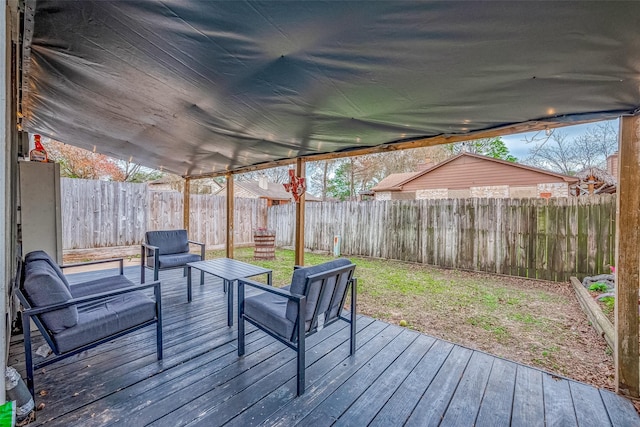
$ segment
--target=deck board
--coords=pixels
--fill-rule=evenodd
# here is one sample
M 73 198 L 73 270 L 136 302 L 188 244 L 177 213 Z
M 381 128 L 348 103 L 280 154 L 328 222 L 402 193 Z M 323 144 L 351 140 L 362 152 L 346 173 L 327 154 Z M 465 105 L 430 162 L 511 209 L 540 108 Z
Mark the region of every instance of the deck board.
M 325 425 L 329 420 L 334 421 L 338 419 L 342 413 L 350 407 L 354 400 L 362 394 L 387 368 L 392 363 L 398 358 L 417 337 L 417 334 L 407 330 L 401 330 L 397 336 L 392 340 L 379 352 L 372 357 L 370 362 L 362 365 L 358 367 L 357 371 L 351 376 L 349 381 L 345 382 L 339 387 L 307 416 L 301 420 L 300 424 L 307 426 L 312 426 Z M 399 329 L 401 328 L 392 326 L 391 328 Z
M 438 373 L 427 389 L 416 407 L 407 421 L 407 425 L 412 426 L 431 426 L 438 425 L 444 416 L 446 410 L 463 374 L 469 360 L 473 354 L 472 350 L 458 346 L 455 346 L 442 365 Z
M 511 425 L 514 427 L 531 427 L 544 426 L 545 415 L 544 410 L 544 397 L 542 383 L 542 372 L 519 365 L 516 372 L 516 380 L 513 400 L 513 404 Z
M 388 325 L 382 322 L 375 321 L 361 333 L 357 335 L 357 349 L 355 357 L 346 359 L 344 363 L 332 366 L 330 371 L 315 382 L 307 385 L 307 389 L 304 395 L 290 401 L 286 406 L 279 409 L 263 420 L 262 425 L 275 426 L 288 426 L 296 424 L 305 417 L 329 395 L 352 376 L 355 370 L 364 363 L 368 363 L 372 356 L 383 347 L 394 336 L 400 332 L 393 329 L 394 335 L 389 334 Z
M 369 424 L 371 420 L 377 413 L 388 401 L 391 397 L 393 393 L 407 377 L 432 346 L 436 339 L 423 335 L 419 335 L 386 370 L 383 375 L 379 376 L 373 384 L 363 393 L 359 395 L 353 405 L 346 411 L 342 414 L 335 425 L 336 427 L 345 426 L 358 426 Z
M 606 427 L 611 425 L 604 403 L 598 390 L 592 387 L 571 380 L 569 383 L 574 404 L 576 416 L 578 421 L 578 425 L 583 426 L 599 426 Z
M 546 374 L 543 377 L 544 398 L 546 427 L 569 427 L 578 425 L 574 408 L 572 402 L 572 395 L 568 381 L 560 381 L 557 377 Z
M 630 400 L 622 398 L 619 396 L 609 391 L 600 389 L 599 392 L 607 410 L 611 423 L 614 427 L 618 427 L 640 425 L 640 422 L 637 417 L 637 414 Z
M 476 425 L 485 425 L 504 426 L 510 424 L 517 365 L 512 362 L 497 358 L 495 358 L 493 363 L 478 415 L 476 421 Z
M 440 425 L 447 426 L 473 425 L 476 419 L 488 380 L 494 358 L 485 353 L 475 352 L 472 356 L 453 397 L 450 402 Z
M 36 371 L 35 381 L 36 391 L 45 390 L 47 395 L 37 396 L 37 403 L 46 403 L 32 425 L 63 426 L 144 426 L 213 426 L 218 425 L 241 426 L 317 426 L 462 425 L 606 425 L 621 426 L 640 425 L 640 419 L 630 401 L 613 393 L 552 375 L 538 370 L 363 316 L 358 316 L 356 356 L 349 356 L 349 327 L 344 321 L 335 323 L 307 339 L 307 382 L 305 395 L 295 397 L 295 352 L 252 326 L 247 325 L 247 351 L 241 359 L 237 355 L 237 326 L 226 326 L 226 301 L 220 280 L 207 275 L 205 285 L 193 285 L 193 302 L 187 304 L 185 279 L 180 271 L 161 272 L 163 304 L 164 361 L 155 360 L 155 327 L 146 328 Z M 9 363 L 24 375 L 24 349 L 21 335 L 11 339 Z M 79 273 L 71 281 L 97 277 L 104 272 Z M 139 268 L 125 268 L 127 276 L 138 282 Z M 41 339 L 35 336 L 36 349 Z
M 442 364 L 454 347 L 453 344 L 440 340 L 436 341 L 414 369 L 409 374 L 405 380 L 394 392 L 392 396 L 382 409 L 378 412 L 370 424 L 373 427 L 383 427 L 393 425 L 397 423 L 404 424 L 411 414 L 421 398 L 425 390 L 430 384 L 438 372 Z
M 294 397 L 296 392 L 296 386 L 295 379 L 293 378 L 286 383 L 275 389 L 272 388 L 271 392 L 242 413 L 236 415 L 227 425 L 241 427 L 258 425 L 264 421 L 267 416 L 275 413 L 290 402 L 295 401 Z M 349 354 L 348 344 L 349 340 L 349 330 L 345 328 L 340 334 L 335 334 L 334 337 L 341 337 L 343 344 L 330 350 L 324 357 L 317 358 L 321 354 L 313 354 L 311 362 L 307 356 L 307 368 L 306 372 L 308 385 L 316 382 L 325 375 L 339 363 L 344 363 L 348 360 Z M 370 318 L 360 318 L 357 324 L 358 333 L 356 342 L 360 341 L 359 348 L 368 337 L 361 331 L 374 321 Z M 372 336 L 373 327 L 368 330 L 368 335 Z

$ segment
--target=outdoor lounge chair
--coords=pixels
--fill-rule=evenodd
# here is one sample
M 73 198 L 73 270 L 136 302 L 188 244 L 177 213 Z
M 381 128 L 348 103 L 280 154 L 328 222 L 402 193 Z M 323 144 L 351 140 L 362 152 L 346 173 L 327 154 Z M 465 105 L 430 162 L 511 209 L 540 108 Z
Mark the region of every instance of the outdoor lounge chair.
M 158 361 L 162 359 L 162 322 L 160 282 L 155 282 L 144 285 L 135 285 L 123 275 L 123 259 L 112 259 L 62 266 L 58 266 L 44 251 L 34 251 L 26 255 L 24 263 L 19 262 L 14 286 L 14 290 L 23 307 L 22 316 L 28 391 L 34 396 L 34 370 L 38 369 L 149 325 L 156 324 L 156 348 Z M 119 274 L 70 285 L 62 272 L 62 268 L 111 262 L 120 262 Z M 39 362 L 33 363 L 30 323 L 32 319 L 55 356 L 50 356 Z M 151 298 L 142 290 L 153 288 L 155 299 Z
M 294 269 L 291 285 L 283 288 L 272 287 L 246 279 L 238 279 L 238 355 L 242 356 L 245 351 L 244 319 L 263 330 L 297 352 L 297 396 L 305 392 L 305 338 L 339 319 L 350 323 L 350 355 L 355 354 L 356 310 L 356 279 L 353 275 L 356 266 L 347 259 L 338 259 L 319 265 Z M 351 289 L 350 318 L 341 316 L 349 287 Z M 245 298 L 244 285 L 266 291 L 259 294 Z
M 159 271 L 178 268 L 183 268 L 185 277 L 187 274 L 187 263 L 205 260 L 205 244 L 189 240 L 185 229 L 179 229 L 175 230 L 166 230 L 150 231 L 146 232 L 145 237 L 146 242 L 141 245 L 141 283 L 145 283 L 145 268 L 153 269 L 154 274 L 154 281 L 159 280 Z M 200 255 L 190 253 L 189 244 L 200 245 Z M 204 272 L 201 272 L 201 286 L 204 282 Z

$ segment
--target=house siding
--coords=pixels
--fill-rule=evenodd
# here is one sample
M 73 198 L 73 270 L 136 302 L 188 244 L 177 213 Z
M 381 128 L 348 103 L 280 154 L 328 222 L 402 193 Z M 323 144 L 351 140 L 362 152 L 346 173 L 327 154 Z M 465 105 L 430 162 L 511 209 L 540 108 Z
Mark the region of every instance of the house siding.
M 409 191 L 414 192 L 418 190 L 447 188 L 452 190 L 474 187 L 509 186 L 529 186 L 533 183 L 539 184 L 554 183 L 565 183 L 562 178 L 535 171 L 477 158 L 462 156 L 407 183 L 403 187 L 403 191 Z

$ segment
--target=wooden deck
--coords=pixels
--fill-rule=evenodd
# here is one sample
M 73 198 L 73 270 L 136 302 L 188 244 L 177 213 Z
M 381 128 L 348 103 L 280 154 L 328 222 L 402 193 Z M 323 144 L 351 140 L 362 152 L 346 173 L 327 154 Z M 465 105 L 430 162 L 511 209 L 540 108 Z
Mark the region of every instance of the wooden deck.
M 248 329 L 246 356 L 237 358 L 236 325 L 230 329 L 226 324 L 226 307 L 221 280 L 207 276 L 205 286 L 193 283 L 193 303 L 187 303 L 186 280 L 178 270 L 162 272 L 165 358 L 158 363 L 155 353 L 155 329 L 151 327 L 52 365 L 37 372 L 35 380 L 36 393 L 46 391 L 35 403 L 46 403 L 33 425 L 86 426 L 124 425 L 129 426 L 299 425 L 380 426 L 413 425 L 472 426 L 545 426 L 640 426 L 640 418 L 629 401 L 610 392 L 548 374 L 542 371 L 476 351 L 364 316 L 358 317 L 357 350 L 355 357 L 349 357 L 348 328 L 346 322 L 339 322 L 310 337 L 307 346 L 307 391 L 302 397 L 295 398 L 295 352 L 255 329 Z M 24 356 L 22 336 L 12 338 L 9 363 L 24 375 Z M 128 267 L 125 273 L 135 281 L 139 278 L 138 268 Z M 78 273 L 83 278 L 103 273 Z

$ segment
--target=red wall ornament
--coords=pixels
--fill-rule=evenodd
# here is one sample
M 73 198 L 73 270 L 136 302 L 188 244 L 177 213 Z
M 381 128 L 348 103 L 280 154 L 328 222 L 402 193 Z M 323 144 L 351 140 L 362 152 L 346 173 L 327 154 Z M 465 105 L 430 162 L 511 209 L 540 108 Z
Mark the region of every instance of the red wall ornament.
M 298 203 L 301 196 L 305 193 L 306 189 L 306 182 L 305 178 L 301 177 L 296 177 L 294 169 L 289 169 L 290 182 L 283 184 L 284 187 L 287 192 L 291 192 L 296 203 Z

